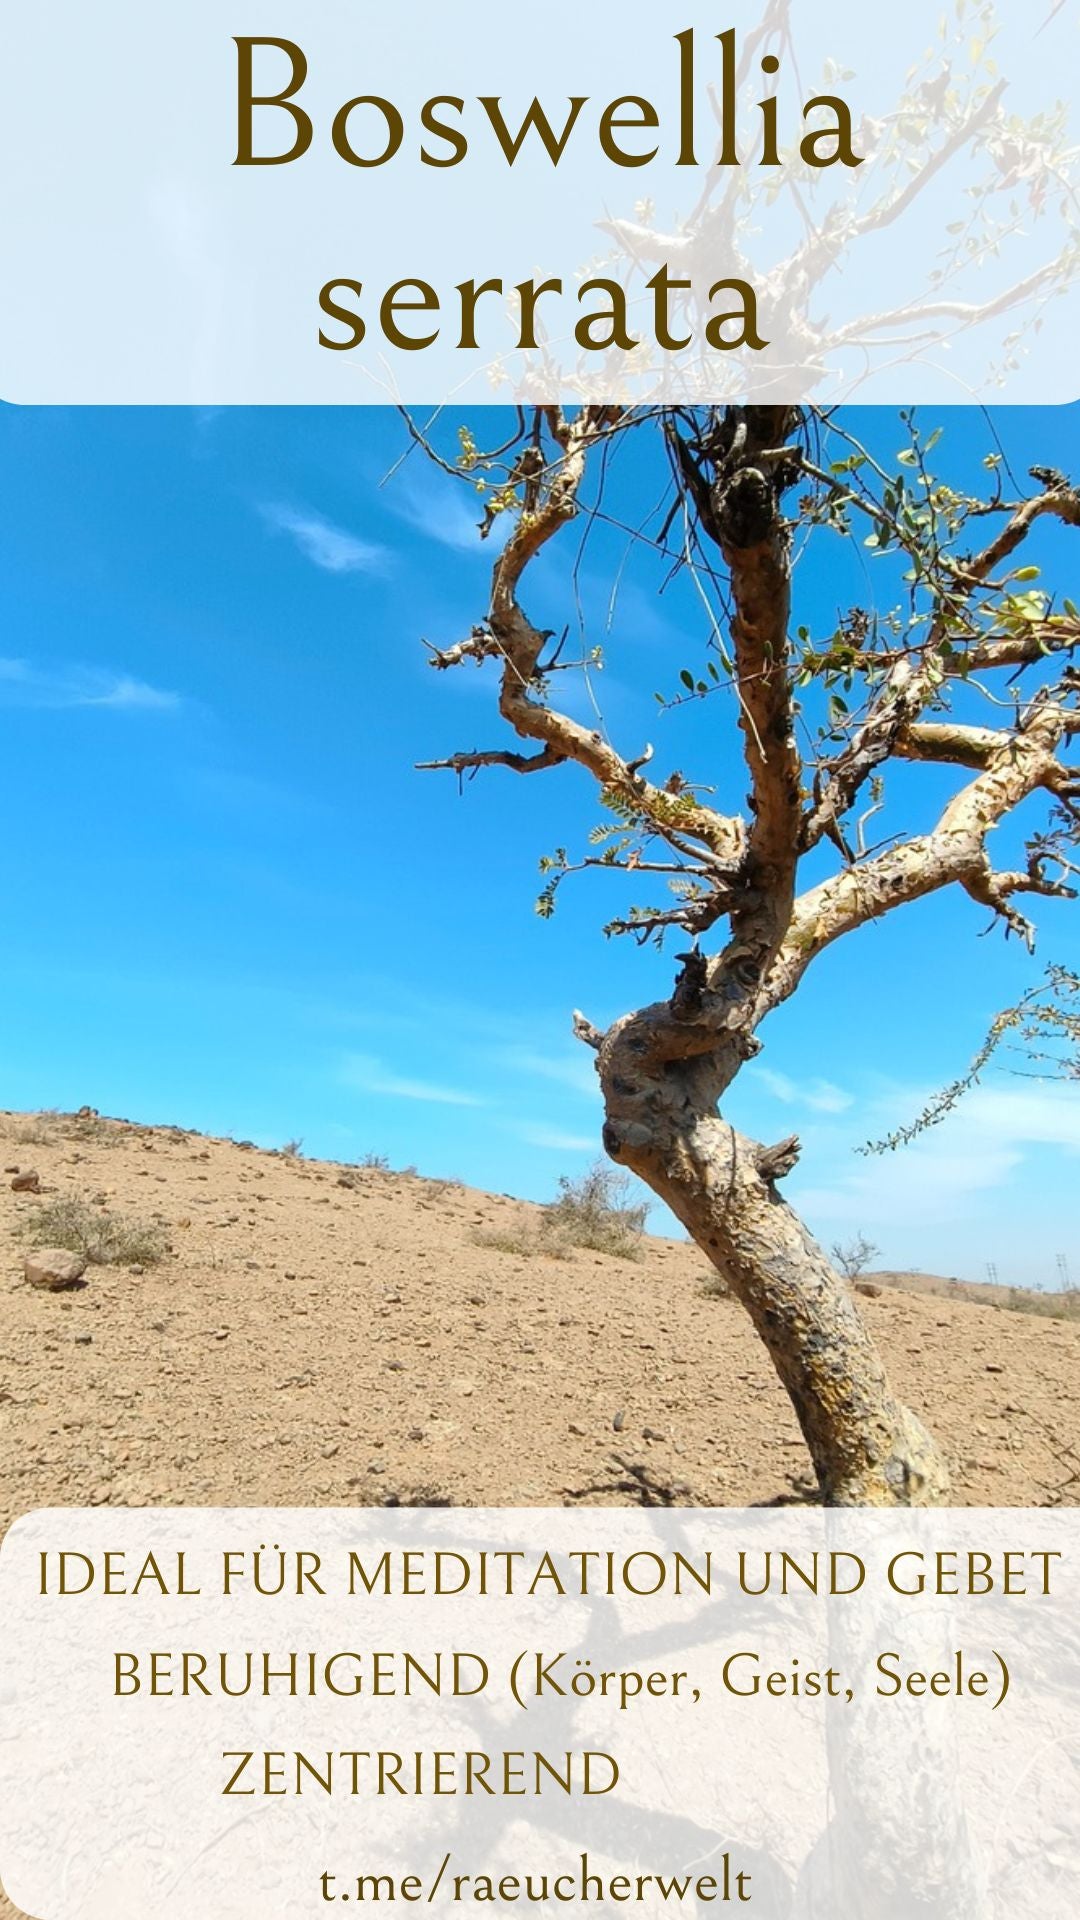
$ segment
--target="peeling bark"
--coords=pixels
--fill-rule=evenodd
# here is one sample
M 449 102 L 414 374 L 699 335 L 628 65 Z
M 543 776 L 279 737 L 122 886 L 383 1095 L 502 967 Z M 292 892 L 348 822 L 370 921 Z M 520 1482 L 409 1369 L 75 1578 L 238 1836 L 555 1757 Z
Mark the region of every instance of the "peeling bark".
M 719 1116 L 716 1084 L 726 1076 L 714 1059 L 657 1063 L 634 1015 L 613 1028 L 600 1047 L 599 1068 L 606 1106 L 604 1146 L 613 1159 L 635 1172 L 670 1207 L 749 1314 L 797 1413 L 826 1504 L 842 1506 L 930 1505 L 945 1499 L 949 1483 L 945 1465 L 921 1422 L 896 1399 L 851 1293 L 776 1188 L 776 1177 L 791 1164 L 791 1141 L 779 1153 L 746 1139 Z
M 838 751 L 806 760 L 797 731 L 799 660 L 790 638 L 793 529 L 783 499 L 801 477 L 853 501 L 851 487 L 813 465 L 797 414 L 763 405 L 660 414 L 684 503 L 721 558 L 729 586 L 727 621 L 742 762 L 750 784 L 745 814 L 722 814 L 679 774 L 658 786 L 643 775 L 653 750 L 621 755 L 605 735 L 549 703 L 547 681 L 560 664 L 520 601 L 522 578 L 541 550 L 575 520 L 589 459 L 645 416 L 606 406 L 536 413 L 522 510 L 493 570 L 487 617 L 465 640 L 432 655 L 438 672 L 467 660 L 499 662 L 499 715 L 532 750 L 467 751 L 433 763 L 459 776 L 497 765 L 522 775 L 573 763 L 594 777 L 608 807 L 642 834 L 644 848 L 577 864 L 674 875 L 694 884 L 671 910 L 611 924 L 610 931 L 657 933 L 670 926 L 693 938 L 669 998 L 623 1018 L 605 1034 L 577 1014 L 574 1031 L 595 1052 L 606 1104 L 605 1148 L 669 1205 L 750 1314 L 796 1410 L 826 1502 L 838 1505 L 933 1505 L 949 1490 L 944 1464 L 917 1418 L 896 1400 L 851 1294 L 776 1188 L 798 1155 L 795 1139 L 767 1147 L 744 1139 L 722 1120 L 719 1102 L 742 1065 L 760 1049 L 757 1027 L 799 987 L 811 962 L 837 939 L 914 901 L 956 886 L 1030 944 L 1034 931 L 1015 905 L 1015 896 L 1074 897 L 1079 866 L 1068 852 L 1080 828 L 1080 770 L 1058 757 L 1080 730 L 1078 669 L 1008 705 L 1007 724 L 963 724 L 948 712 L 954 681 L 1080 654 L 1080 614 L 1028 603 L 1022 619 L 1000 621 L 1001 571 L 1043 519 L 1080 529 L 1080 492 L 1050 470 L 1032 469 L 1045 491 L 1020 503 L 987 502 L 1008 519 L 979 553 L 960 559 L 933 542 L 936 612 L 887 649 L 853 647 L 846 665 L 862 681 L 863 709 Z M 844 830 L 859 799 L 894 760 L 966 768 L 974 775 L 949 800 L 928 832 L 883 837 L 875 854 Z M 1057 814 L 1053 832 L 1028 842 L 1026 869 L 995 871 L 988 846 L 994 828 L 1041 791 Z M 801 862 L 830 841 L 842 858 L 837 869 L 800 892 Z M 874 522 L 901 543 L 909 536 L 881 502 L 862 501 Z M 697 943 L 720 920 L 728 932 L 709 954 Z

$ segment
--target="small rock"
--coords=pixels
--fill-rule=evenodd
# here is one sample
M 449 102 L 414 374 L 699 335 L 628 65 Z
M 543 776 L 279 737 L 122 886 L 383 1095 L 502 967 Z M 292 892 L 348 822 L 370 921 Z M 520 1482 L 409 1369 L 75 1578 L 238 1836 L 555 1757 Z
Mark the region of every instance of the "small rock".
M 24 1261 L 24 1276 L 30 1285 L 39 1289 L 57 1291 L 76 1284 L 86 1272 L 87 1260 L 83 1255 L 64 1249 L 44 1248 L 27 1255 Z
M 568 1427 L 569 1433 L 576 1437 L 585 1437 L 585 1429 L 577 1423 L 571 1422 Z
M 11 1191 L 16 1192 L 27 1192 L 36 1194 L 40 1192 L 40 1176 L 36 1171 L 28 1170 L 16 1174 L 11 1181 Z
M 985 1369 L 987 1373 L 998 1375 L 1005 1373 L 1005 1367 L 997 1363 L 987 1363 Z
M 613 1430 L 617 1433 L 622 1432 L 625 1425 L 625 1413 L 620 1410 L 615 1415 L 612 1422 Z
M 75 1333 L 73 1343 L 82 1346 L 88 1346 L 92 1344 L 92 1335 L 89 1333 Z

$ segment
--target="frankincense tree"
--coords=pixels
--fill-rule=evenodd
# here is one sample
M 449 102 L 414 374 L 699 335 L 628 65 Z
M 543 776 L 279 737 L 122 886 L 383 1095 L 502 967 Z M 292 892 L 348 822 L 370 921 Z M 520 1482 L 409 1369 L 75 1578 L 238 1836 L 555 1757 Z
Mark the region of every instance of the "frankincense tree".
M 796 1138 L 765 1146 L 740 1135 L 721 1115 L 726 1090 L 761 1047 L 757 1029 L 800 988 L 818 956 L 843 937 L 946 887 L 962 890 L 1006 931 L 1031 944 L 1030 901 L 1072 895 L 1080 817 L 1080 767 L 1068 765 L 1069 740 L 1080 731 L 1080 609 L 1044 589 L 1028 544 L 1048 520 L 1080 528 L 1080 493 L 1062 473 L 1037 467 L 1022 488 L 992 454 L 979 493 L 939 477 L 938 438 L 906 415 L 897 460 L 881 462 L 836 419 L 779 406 L 623 409 L 608 405 L 521 413 L 507 442 L 487 453 L 465 432 L 452 459 L 412 428 L 439 461 L 486 491 L 485 529 L 510 526 L 493 566 L 489 605 L 469 636 L 431 656 L 438 672 L 484 660 L 498 664 L 498 713 L 519 742 L 429 762 L 467 776 L 485 767 L 548 775 L 573 762 L 594 778 L 606 819 L 579 860 L 561 852 L 547 880 L 547 905 L 570 872 L 595 866 L 668 886 L 665 905 L 637 904 L 608 930 L 645 942 L 681 935 L 668 997 L 625 1014 L 604 1031 L 576 1014 L 576 1034 L 595 1051 L 605 1105 L 604 1148 L 668 1204 L 747 1310 L 793 1403 L 827 1503 L 925 1505 L 946 1496 L 947 1468 L 922 1423 L 895 1398 L 856 1301 L 779 1190 L 799 1154 Z M 611 455 L 630 436 L 649 436 L 664 456 L 669 491 L 648 538 L 650 550 L 723 593 L 722 622 L 703 621 L 701 668 L 680 666 L 680 698 L 715 702 L 715 757 L 702 782 L 739 755 L 748 787 L 744 811 L 723 812 L 691 777 L 650 778 L 651 748 L 621 750 L 558 703 L 562 648 L 526 611 L 529 570 L 550 546 L 566 548 L 568 591 L 574 528 L 605 514 Z M 854 607 L 829 635 L 814 635 L 792 607 L 795 545 L 856 538 L 879 558 L 892 603 Z M 948 796 L 923 831 L 889 827 L 890 775 L 899 762 L 948 770 Z M 992 832 L 1022 808 L 1024 855 L 1017 865 L 995 862 Z M 975 946 L 956 961 L 963 974 L 979 964 Z

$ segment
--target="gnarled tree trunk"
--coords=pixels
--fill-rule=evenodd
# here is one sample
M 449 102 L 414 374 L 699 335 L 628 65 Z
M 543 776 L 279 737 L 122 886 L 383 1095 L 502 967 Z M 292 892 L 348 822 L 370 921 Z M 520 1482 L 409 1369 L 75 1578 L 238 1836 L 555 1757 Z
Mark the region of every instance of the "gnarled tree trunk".
M 950 1483 L 943 1461 L 920 1420 L 897 1400 L 849 1290 L 777 1189 L 776 1181 L 794 1163 L 797 1141 L 767 1150 L 736 1132 L 717 1111 L 718 1090 L 731 1078 L 734 1063 L 715 1056 L 657 1062 L 648 1043 L 648 1015 L 617 1022 L 599 1047 L 599 1071 L 606 1104 L 605 1145 L 611 1157 L 637 1174 L 671 1208 L 750 1315 L 795 1409 L 827 1504 L 859 1506 L 930 1505 L 944 1500 Z
M 552 677 L 572 665 L 521 604 L 522 577 L 541 551 L 582 513 L 601 513 L 607 449 L 652 412 L 599 404 L 523 416 L 510 469 L 503 447 L 482 460 L 470 442 L 461 471 L 498 475 L 521 509 L 494 567 L 485 621 L 431 660 L 440 673 L 466 661 L 499 663 L 499 715 L 528 747 L 465 751 L 433 764 L 463 776 L 494 765 L 528 776 L 571 763 L 591 774 L 617 830 L 602 828 L 603 855 L 548 860 L 544 910 L 567 873 L 588 867 L 668 877 L 674 906 L 636 904 L 607 930 L 649 939 L 675 929 L 693 942 L 668 1000 L 637 1011 L 602 1034 L 579 1015 L 577 1033 L 596 1049 L 607 1109 L 606 1149 L 666 1201 L 747 1309 L 794 1404 L 826 1501 L 837 1505 L 932 1505 L 948 1490 L 945 1466 L 921 1423 L 897 1401 L 849 1291 L 776 1190 L 798 1143 L 767 1150 L 741 1137 L 722 1121 L 719 1103 L 742 1065 L 758 1050 L 760 1024 L 798 989 L 813 959 L 846 934 L 944 888 L 959 887 L 1030 943 L 1033 929 L 1014 903 L 1019 896 L 1073 897 L 1080 775 L 1059 753 L 1078 733 L 1075 668 L 1039 686 L 1005 727 L 963 724 L 949 713 L 949 687 L 999 669 L 1013 672 L 1080 651 L 1080 618 L 1042 594 L 1025 595 L 1021 619 L 1005 568 L 1043 518 L 1080 528 L 1080 492 L 1052 469 L 1031 469 L 1044 491 L 1018 504 L 948 493 L 952 506 L 938 512 L 917 433 L 908 452 L 930 504 L 912 515 L 904 486 L 860 448 L 828 468 L 818 466 L 809 422 L 784 404 L 657 410 L 676 493 L 657 547 L 724 601 L 723 675 L 710 659 L 712 687 L 730 689 L 748 788 L 743 813 L 722 813 L 677 769 L 652 779 L 653 746 L 625 758 L 601 726 L 584 723 L 552 702 Z M 833 526 L 846 538 L 864 514 L 875 546 L 907 555 L 919 603 L 907 627 L 856 607 L 830 638 L 792 625 L 793 530 Z M 884 771 L 897 760 L 970 770 L 927 833 L 885 834 L 877 848 L 864 849 L 861 827 L 884 803 Z M 1052 798 L 1051 829 L 1028 840 L 1026 865 L 998 872 L 987 844 L 991 829 L 1038 793 Z M 959 537 L 974 515 L 1008 515 L 981 551 L 962 553 Z M 837 857 L 809 889 L 800 886 L 805 861 L 832 846 Z M 828 696 L 825 726 L 801 710 L 804 687 Z M 681 670 L 688 697 L 707 697 L 713 688 Z M 599 491 L 591 505 L 581 492 L 592 456 Z M 667 545 L 681 507 L 684 545 Z M 813 490 L 789 507 L 788 496 L 810 480 Z M 834 690 L 839 682 L 855 698 L 852 712 Z

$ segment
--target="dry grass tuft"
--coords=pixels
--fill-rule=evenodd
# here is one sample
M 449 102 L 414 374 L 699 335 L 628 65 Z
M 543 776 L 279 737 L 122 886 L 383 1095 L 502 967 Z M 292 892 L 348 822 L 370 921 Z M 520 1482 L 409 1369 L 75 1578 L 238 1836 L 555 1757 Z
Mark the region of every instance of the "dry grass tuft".
M 28 1223 L 29 1233 L 34 1245 L 59 1247 L 81 1254 L 92 1264 L 107 1265 L 150 1266 L 158 1263 L 168 1250 L 165 1232 L 158 1224 L 128 1219 L 75 1197 L 68 1197 L 53 1201 L 35 1210 Z
M 640 1259 L 649 1202 L 637 1202 L 630 1198 L 635 1188 L 631 1178 L 598 1161 L 575 1181 L 565 1176 L 560 1181 L 558 1198 L 543 1210 L 540 1234 L 545 1240 L 634 1260 Z
M 477 1229 L 471 1236 L 473 1244 L 484 1249 L 522 1258 L 545 1257 L 559 1259 L 569 1259 L 572 1248 L 566 1243 L 560 1243 L 552 1236 L 544 1234 L 542 1229 L 524 1222 L 519 1229 L 507 1228 Z
M 474 1244 L 518 1257 L 568 1259 L 576 1249 L 591 1250 L 626 1260 L 640 1260 L 649 1203 L 634 1201 L 632 1179 L 599 1161 L 578 1179 L 560 1178 L 558 1197 L 541 1209 L 538 1216 L 523 1219 L 521 1225 L 479 1230 L 472 1235 Z
M 27 1120 L 6 1129 L 7 1138 L 14 1144 L 22 1146 L 45 1146 L 53 1144 L 54 1134 L 45 1123 L 45 1116 L 34 1116 Z
M 1004 1304 L 1006 1310 L 1042 1317 L 1072 1321 L 1080 1320 L 1080 1289 L 1076 1288 L 1054 1292 L 1042 1292 L 1012 1287 Z

